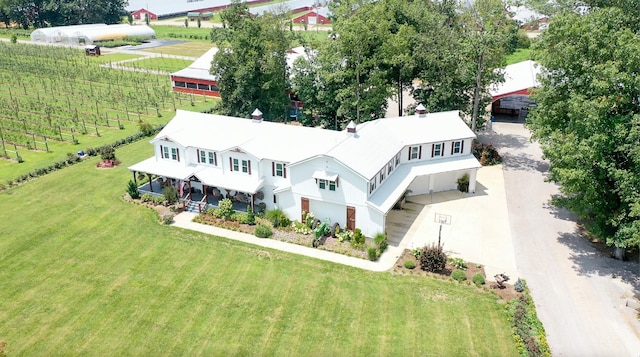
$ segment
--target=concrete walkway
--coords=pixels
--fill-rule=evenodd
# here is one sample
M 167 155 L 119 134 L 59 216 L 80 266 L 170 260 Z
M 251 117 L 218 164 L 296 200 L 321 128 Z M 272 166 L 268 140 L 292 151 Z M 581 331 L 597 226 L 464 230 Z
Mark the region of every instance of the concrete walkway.
M 201 232 L 287 252 L 298 254 L 373 271 L 385 271 L 391 269 L 406 248 L 421 247 L 430 242 L 437 242 L 440 224 L 434 220 L 436 213 L 451 215 L 450 225 L 442 225 L 442 241 L 448 254 L 460 257 L 467 261 L 484 265 L 487 276 L 491 279 L 495 274 L 506 273 L 515 281 L 518 277 L 509 227 L 505 193 L 501 166 L 480 168 L 478 175 L 478 188 L 476 194 L 464 194 L 457 191 L 453 191 L 410 197 L 405 211 L 390 211 L 388 218 L 388 233 L 390 244 L 388 248 L 376 262 L 275 240 L 258 238 L 252 235 L 193 222 L 194 213 L 184 212 L 175 217 L 174 226 Z
M 398 246 L 389 246 L 378 261 L 374 262 L 327 251 L 271 239 L 259 238 L 253 235 L 235 231 L 232 231 L 209 225 L 192 222 L 196 214 L 189 212 L 184 212 L 177 215 L 174 219 L 174 226 L 239 241 L 264 247 L 324 260 L 336 263 L 350 266 L 373 271 L 386 271 L 393 267 L 393 266 L 403 250 Z

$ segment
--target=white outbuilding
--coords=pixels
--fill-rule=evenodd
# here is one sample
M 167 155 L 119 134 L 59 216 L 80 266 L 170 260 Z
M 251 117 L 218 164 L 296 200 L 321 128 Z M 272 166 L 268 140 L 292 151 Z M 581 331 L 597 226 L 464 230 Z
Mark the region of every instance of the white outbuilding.
M 155 31 L 148 26 L 144 25 L 114 24 L 116 25 L 96 24 L 87 24 L 85 25 L 62 26 L 36 29 L 31 34 L 31 40 L 34 42 L 59 43 L 73 45 L 85 44 L 87 45 L 92 44 L 96 41 L 104 41 L 120 39 L 127 37 L 134 37 L 146 39 L 150 39 L 155 38 Z

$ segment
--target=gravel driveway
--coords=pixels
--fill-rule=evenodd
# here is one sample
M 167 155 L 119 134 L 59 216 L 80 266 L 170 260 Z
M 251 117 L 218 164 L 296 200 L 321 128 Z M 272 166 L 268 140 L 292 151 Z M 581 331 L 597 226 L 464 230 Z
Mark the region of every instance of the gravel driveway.
M 491 133 L 479 135 L 483 141 L 492 142 L 504 157 L 504 176 L 510 225 L 518 271 L 527 281 L 536 304 L 538 314 L 545 327 L 553 356 L 640 356 L 640 324 L 637 317 L 638 300 L 633 296 L 640 292 L 639 267 L 637 262 L 623 262 L 614 260 L 599 252 L 577 233 L 575 219 L 569 212 L 548 206 L 549 198 L 558 191 L 555 184 L 543 182 L 549 164 L 542 160 L 542 153 L 537 143 L 531 143 L 529 131 L 521 124 L 495 122 Z

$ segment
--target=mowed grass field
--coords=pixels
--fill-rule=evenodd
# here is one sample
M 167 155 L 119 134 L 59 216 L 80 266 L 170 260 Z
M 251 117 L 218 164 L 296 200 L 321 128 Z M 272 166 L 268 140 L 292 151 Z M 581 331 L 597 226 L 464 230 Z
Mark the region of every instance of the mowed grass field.
M 463 285 L 431 278 L 375 273 L 263 248 L 159 224 L 155 211 L 122 200 L 126 184 L 132 176 L 126 167 L 152 155 L 152 147 L 145 140 L 119 149 L 115 154 L 124 163 L 115 169 L 99 170 L 95 168 L 98 157 L 0 192 L 0 210 L 3 218 L 0 227 L 0 341 L 6 341 L 9 355 L 49 356 L 58 355 L 111 356 L 205 355 L 210 356 L 257 355 L 328 356 L 517 356 L 506 314 L 494 295 Z

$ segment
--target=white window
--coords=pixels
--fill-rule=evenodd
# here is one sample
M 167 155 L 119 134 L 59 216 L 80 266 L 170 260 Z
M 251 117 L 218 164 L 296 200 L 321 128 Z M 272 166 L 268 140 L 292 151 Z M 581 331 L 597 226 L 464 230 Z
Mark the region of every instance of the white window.
M 401 154 L 399 153 L 398 152 L 395 158 L 395 166 L 394 168 L 398 166 L 400 163 Z
M 232 170 L 235 171 L 239 171 L 239 163 L 238 159 L 235 159 L 234 157 L 233 161 Z
M 175 148 L 171 148 L 171 156 L 172 160 L 178 160 L 178 150 Z
M 432 157 L 437 156 L 443 156 L 443 143 L 433 144 Z
M 334 181 L 329 181 L 329 190 L 332 191 L 336 191 L 336 182 Z
M 162 157 L 168 159 L 169 157 L 169 148 L 165 146 L 164 148 L 163 146 L 163 153 Z
M 376 177 L 375 177 L 371 179 L 369 185 L 369 192 L 370 194 L 375 190 L 376 186 Z
M 379 172 L 379 174 L 380 180 L 378 180 L 382 183 L 386 177 L 385 174 L 386 174 L 385 169 L 384 169 Z
M 394 169 L 394 161 L 393 159 L 387 164 L 387 168 L 388 174 L 392 174 L 391 173 Z
M 249 161 L 245 160 L 242 160 L 242 172 L 247 173 L 251 172 L 250 171 L 249 166 Z
M 281 163 L 276 163 L 275 166 L 275 175 L 281 177 L 285 176 L 284 175 L 284 165 Z
M 410 154 L 410 160 L 420 159 L 419 158 L 419 148 L 418 146 L 414 146 L 409 149 L 411 149 Z
M 212 165 L 216 165 L 216 158 L 214 152 L 208 152 L 208 163 Z
M 320 189 L 325 189 L 327 185 L 327 180 L 321 179 L 320 180 L 319 178 L 318 183 Z
M 202 163 L 206 163 L 206 151 L 202 150 L 200 152 L 200 162 Z
M 452 145 L 452 154 L 457 154 L 462 153 L 462 148 L 463 146 L 462 141 L 454 141 Z

